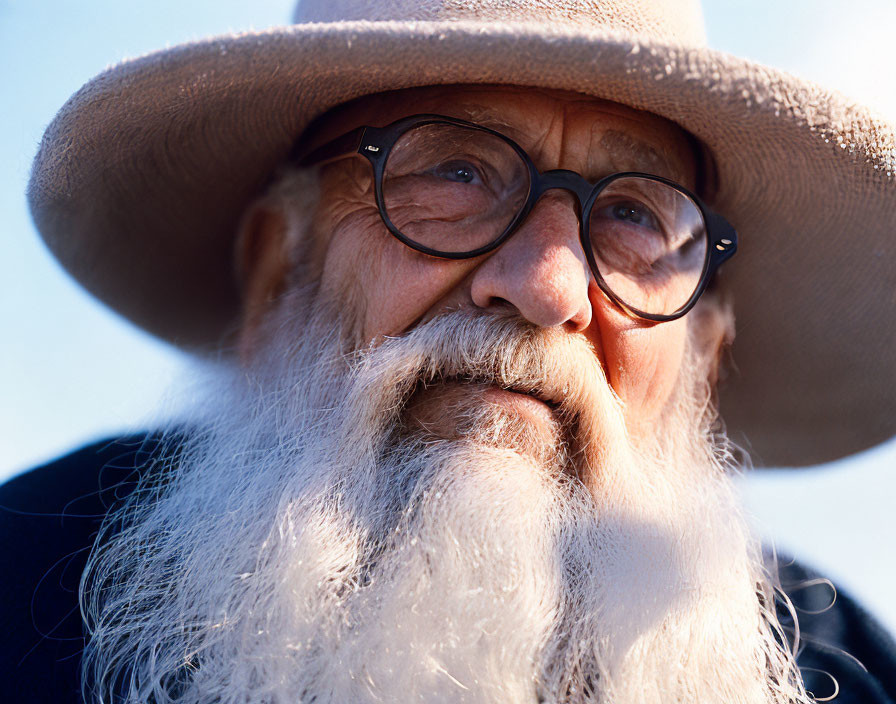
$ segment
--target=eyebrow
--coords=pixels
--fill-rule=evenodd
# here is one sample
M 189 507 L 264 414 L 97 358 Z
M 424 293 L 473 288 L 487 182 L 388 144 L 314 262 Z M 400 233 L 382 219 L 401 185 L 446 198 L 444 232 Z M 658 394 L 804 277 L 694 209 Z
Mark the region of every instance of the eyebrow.
M 651 145 L 628 134 L 617 130 L 606 130 L 600 138 L 599 143 L 609 156 L 610 164 L 615 171 L 627 171 L 634 170 L 643 171 L 657 175 L 664 175 L 680 179 L 683 175 L 672 159 L 666 154 L 655 148 Z
M 462 118 L 481 126 L 497 131 L 516 140 L 519 135 L 519 130 L 501 116 L 500 112 L 496 111 L 488 106 L 474 105 L 469 105 L 463 111 L 466 115 Z

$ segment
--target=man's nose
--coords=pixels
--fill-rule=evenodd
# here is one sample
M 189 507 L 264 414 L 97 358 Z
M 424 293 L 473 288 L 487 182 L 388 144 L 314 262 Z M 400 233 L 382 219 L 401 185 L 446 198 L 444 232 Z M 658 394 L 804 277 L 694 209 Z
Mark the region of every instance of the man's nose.
M 572 193 L 555 189 L 545 193 L 519 229 L 477 268 L 471 281 L 471 294 L 474 305 L 484 308 L 507 302 L 527 320 L 541 327 L 563 326 L 574 332 L 583 331 L 591 324 L 592 306 L 589 298 L 590 270 L 580 243 L 577 209 Z

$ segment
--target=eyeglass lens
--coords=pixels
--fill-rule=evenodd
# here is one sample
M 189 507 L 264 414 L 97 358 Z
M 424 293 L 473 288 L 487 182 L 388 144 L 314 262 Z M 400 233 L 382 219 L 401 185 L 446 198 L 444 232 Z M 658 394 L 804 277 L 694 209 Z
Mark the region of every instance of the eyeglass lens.
M 705 223 L 701 211 L 688 195 L 663 182 L 635 176 L 625 176 L 612 181 L 600 191 L 593 203 L 588 218 L 588 233 L 596 266 L 604 282 L 617 298 L 630 308 L 650 314 L 671 315 L 686 305 L 701 283 L 708 253 Z
M 382 187 L 384 209 L 393 226 L 407 239 L 425 248 L 446 254 L 468 253 L 497 241 L 526 205 L 530 187 L 529 169 L 523 158 L 509 142 L 491 132 L 449 123 L 430 123 L 414 127 L 401 135 L 390 150 L 383 174 Z M 593 200 L 586 223 L 594 263 L 606 287 L 623 304 L 642 313 L 669 315 L 684 307 L 700 284 L 707 259 L 707 240 L 702 213 L 688 195 L 663 182 L 636 176 L 623 176 L 609 182 Z

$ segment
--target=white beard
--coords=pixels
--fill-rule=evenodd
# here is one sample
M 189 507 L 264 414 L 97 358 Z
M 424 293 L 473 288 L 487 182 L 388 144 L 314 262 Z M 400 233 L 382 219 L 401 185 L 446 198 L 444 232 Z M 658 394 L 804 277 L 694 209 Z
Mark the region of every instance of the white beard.
M 724 456 L 707 438 L 707 397 L 697 360 L 650 438 L 630 438 L 622 410 L 588 344 L 577 337 L 530 327 L 513 318 L 452 313 L 428 322 L 405 336 L 347 356 L 326 312 L 299 320 L 284 312 L 309 309 L 297 292 L 281 303 L 265 352 L 252 367 L 219 380 L 202 429 L 191 434 L 169 472 L 151 482 L 113 519 L 90 560 L 83 587 L 91 640 L 85 655 L 85 681 L 109 702 L 115 692 L 133 702 L 534 702 L 701 703 L 808 702 L 791 655 L 781 646 L 770 584 L 723 467 Z M 532 434 L 527 421 L 472 397 L 455 408 L 457 436 L 444 440 L 408 418 L 407 403 L 457 379 L 537 391 L 560 399 L 556 429 Z

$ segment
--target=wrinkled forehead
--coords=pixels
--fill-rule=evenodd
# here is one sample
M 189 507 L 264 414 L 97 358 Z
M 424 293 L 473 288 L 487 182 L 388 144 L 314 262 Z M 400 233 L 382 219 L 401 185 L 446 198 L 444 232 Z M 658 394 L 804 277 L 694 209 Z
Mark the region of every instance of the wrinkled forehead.
M 594 180 L 609 172 L 640 171 L 663 176 L 693 187 L 698 159 L 694 140 L 677 125 L 656 115 L 620 104 L 572 92 L 516 86 L 431 86 L 370 95 L 339 106 L 315 121 L 303 139 L 309 147 L 324 143 L 361 125 L 383 126 L 411 114 L 434 113 L 468 120 L 499 131 L 514 140 L 527 151 L 542 171 L 557 168 L 573 169 Z

